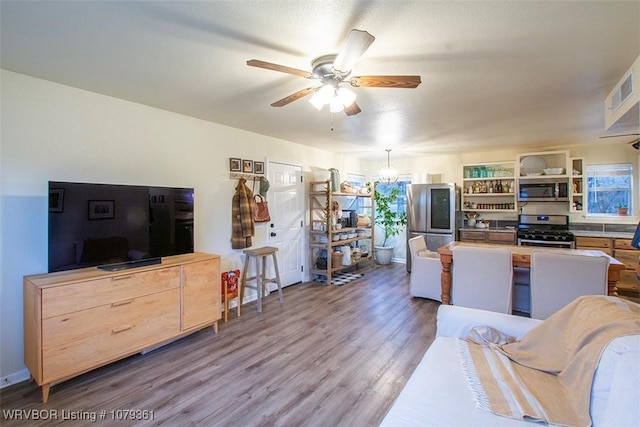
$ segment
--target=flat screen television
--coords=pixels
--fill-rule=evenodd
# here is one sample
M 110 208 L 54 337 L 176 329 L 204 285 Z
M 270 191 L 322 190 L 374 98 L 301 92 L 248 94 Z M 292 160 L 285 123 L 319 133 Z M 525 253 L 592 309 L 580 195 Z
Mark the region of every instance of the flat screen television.
M 159 187 L 49 181 L 48 231 L 48 272 L 62 271 L 80 268 L 95 267 L 114 270 L 152 264 L 161 262 L 161 257 L 194 252 L 194 189 L 190 188 Z

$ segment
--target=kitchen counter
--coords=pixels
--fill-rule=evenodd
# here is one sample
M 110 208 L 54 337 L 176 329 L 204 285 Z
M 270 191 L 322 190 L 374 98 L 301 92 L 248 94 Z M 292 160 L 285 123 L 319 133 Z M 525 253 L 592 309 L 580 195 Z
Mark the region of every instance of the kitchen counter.
M 460 230 L 458 231 L 475 231 L 496 232 L 506 232 L 513 233 L 516 231 L 514 228 L 496 227 L 487 228 L 467 227 L 462 227 L 458 229 Z
M 632 239 L 635 233 L 631 232 L 622 232 L 600 231 L 578 230 L 571 229 L 573 230 L 569 230 L 576 236 L 581 237 L 592 237 L 615 238 L 619 238 Z

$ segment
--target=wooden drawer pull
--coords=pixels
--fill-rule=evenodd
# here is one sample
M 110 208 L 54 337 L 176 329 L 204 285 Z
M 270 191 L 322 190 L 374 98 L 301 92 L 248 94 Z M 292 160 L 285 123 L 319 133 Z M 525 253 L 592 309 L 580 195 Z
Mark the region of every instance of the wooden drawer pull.
M 132 303 L 136 300 L 134 299 L 129 299 L 131 300 L 126 300 L 112 303 L 111 306 L 112 308 L 127 305 Z
M 117 334 L 129 330 L 133 329 L 134 326 L 132 325 L 127 325 L 117 329 L 114 329 L 110 332 L 113 334 Z
M 127 280 L 133 277 L 133 275 L 126 275 L 124 276 L 116 276 L 111 278 L 112 281 Z

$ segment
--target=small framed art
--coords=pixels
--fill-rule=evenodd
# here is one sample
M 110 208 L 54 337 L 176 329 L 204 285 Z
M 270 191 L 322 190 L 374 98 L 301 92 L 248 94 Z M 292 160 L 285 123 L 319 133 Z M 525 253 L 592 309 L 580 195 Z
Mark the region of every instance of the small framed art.
M 254 173 L 257 174 L 264 174 L 264 162 L 260 162 L 256 161 L 254 163 Z
M 88 219 L 92 220 L 115 219 L 115 200 L 88 200 Z
M 242 172 L 245 173 L 253 173 L 254 171 L 254 162 L 251 160 L 249 160 L 243 159 L 242 164 Z
M 241 172 L 242 170 L 242 163 L 241 159 L 237 158 L 230 158 L 230 162 L 229 167 L 231 172 Z
M 63 213 L 64 193 L 64 189 L 49 189 L 49 212 Z

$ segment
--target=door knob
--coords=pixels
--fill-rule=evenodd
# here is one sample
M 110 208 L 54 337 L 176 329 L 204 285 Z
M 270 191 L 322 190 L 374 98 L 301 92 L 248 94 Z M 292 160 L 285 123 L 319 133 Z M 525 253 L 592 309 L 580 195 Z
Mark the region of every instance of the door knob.
M 271 232 L 270 235 L 271 237 L 275 237 L 276 235 L 276 233 L 275 232 Z

